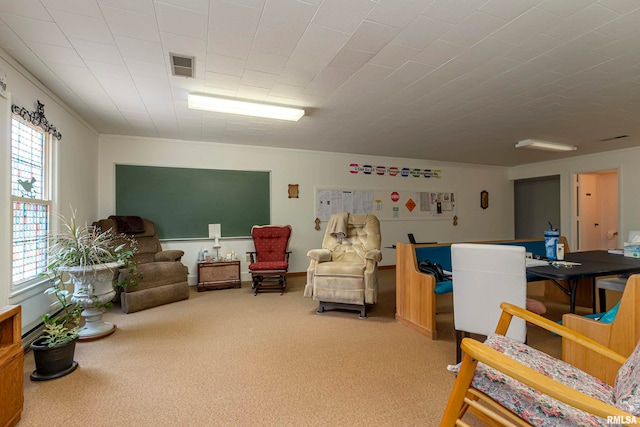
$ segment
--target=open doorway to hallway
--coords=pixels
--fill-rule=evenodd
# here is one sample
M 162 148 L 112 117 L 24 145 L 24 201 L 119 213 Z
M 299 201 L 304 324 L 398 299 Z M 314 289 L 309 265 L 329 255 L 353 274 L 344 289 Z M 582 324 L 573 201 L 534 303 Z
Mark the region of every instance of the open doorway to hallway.
M 574 175 L 574 184 L 575 208 L 573 214 L 573 220 L 576 227 L 576 242 L 577 250 L 583 251 L 590 250 L 598 250 L 619 247 L 621 241 L 619 237 L 620 233 L 618 221 L 618 170 L 603 170 Z

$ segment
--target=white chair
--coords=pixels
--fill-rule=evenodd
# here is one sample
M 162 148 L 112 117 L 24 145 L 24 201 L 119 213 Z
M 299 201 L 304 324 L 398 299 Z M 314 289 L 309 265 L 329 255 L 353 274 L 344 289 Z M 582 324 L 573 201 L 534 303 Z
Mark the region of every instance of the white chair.
M 627 280 L 626 275 L 613 278 L 596 279 L 596 287 L 598 290 L 600 305 L 600 312 L 604 312 L 607 311 L 606 304 L 606 290 L 610 290 L 622 293 L 625 288 Z M 627 242 L 635 242 L 640 241 L 640 231 L 630 231 L 629 233 Z
M 525 251 L 524 246 L 479 244 L 451 244 L 453 290 L 454 327 L 456 332 L 456 350 L 457 362 L 461 362 L 461 351 L 460 346 L 463 336 L 467 336 L 471 333 L 488 336 L 493 333 L 502 312 L 500 304 L 505 301 L 525 309 L 527 285 L 526 278 Z M 513 319 L 506 335 L 523 343 L 526 338 L 526 323 L 521 319 Z

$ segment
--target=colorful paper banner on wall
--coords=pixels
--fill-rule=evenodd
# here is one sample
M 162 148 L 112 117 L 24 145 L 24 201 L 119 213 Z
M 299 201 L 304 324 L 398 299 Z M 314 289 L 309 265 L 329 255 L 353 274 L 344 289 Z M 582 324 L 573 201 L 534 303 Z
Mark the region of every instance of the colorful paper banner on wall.
M 360 165 L 356 163 L 351 163 L 349 166 L 349 170 L 351 174 L 357 174 L 361 173 L 367 175 L 373 175 L 373 174 L 381 176 L 386 175 L 393 176 L 410 177 L 421 178 L 419 177 L 440 179 L 442 174 L 441 170 L 413 168 L 403 167 L 404 168 L 367 165 Z

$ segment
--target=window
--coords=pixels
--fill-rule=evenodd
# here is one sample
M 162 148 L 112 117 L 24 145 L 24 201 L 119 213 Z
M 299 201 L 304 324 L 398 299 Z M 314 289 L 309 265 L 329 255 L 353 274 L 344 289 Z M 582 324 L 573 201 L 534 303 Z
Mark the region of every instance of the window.
M 12 119 L 11 146 L 11 187 L 13 251 L 12 266 L 12 283 L 14 288 L 33 283 L 46 268 L 47 262 L 47 237 L 49 229 L 51 205 L 50 178 L 50 136 L 39 129 L 21 120 L 15 115 Z

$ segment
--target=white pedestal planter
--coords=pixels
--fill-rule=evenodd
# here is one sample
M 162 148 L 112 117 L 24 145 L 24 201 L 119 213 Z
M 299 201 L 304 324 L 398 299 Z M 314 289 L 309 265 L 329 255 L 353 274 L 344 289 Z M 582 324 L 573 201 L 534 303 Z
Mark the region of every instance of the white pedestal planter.
M 122 264 L 116 263 L 105 264 L 82 267 L 70 267 L 64 270 L 70 275 L 74 286 L 74 292 L 71 299 L 72 302 L 76 303 L 84 309 L 81 314 L 85 319 L 85 326 L 79 329 L 79 333 L 80 339 L 91 339 L 100 338 L 109 335 L 115 331 L 116 325 L 109 322 L 105 322 L 102 318 L 103 312 L 102 305 L 112 300 L 115 296 L 116 292 L 113 286 L 113 280 L 118 268 Z

